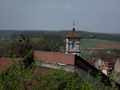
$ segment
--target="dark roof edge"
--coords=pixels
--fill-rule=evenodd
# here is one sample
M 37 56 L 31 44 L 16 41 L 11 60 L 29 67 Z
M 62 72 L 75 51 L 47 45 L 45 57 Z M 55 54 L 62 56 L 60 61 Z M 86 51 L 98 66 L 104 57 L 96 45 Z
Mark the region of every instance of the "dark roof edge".
M 114 82 L 115 82 L 115 85 L 119 88 L 120 88 L 120 84 L 119 83 L 111 79 L 102 72 L 96 68 L 92 65 L 90 64 L 82 58 L 76 55 L 76 57 L 77 61 L 75 63 L 78 68 L 81 68 L 87 72 L 89 72 L 92 76 L 97 77 L 99 75 L 101 77 L 101 81 L 107 85 L 111 85 L 113 81 Z M 86 67 L 84 67 L 85 64 Z M 81 63 L 82 63 L 82 64 L 81 65 Z

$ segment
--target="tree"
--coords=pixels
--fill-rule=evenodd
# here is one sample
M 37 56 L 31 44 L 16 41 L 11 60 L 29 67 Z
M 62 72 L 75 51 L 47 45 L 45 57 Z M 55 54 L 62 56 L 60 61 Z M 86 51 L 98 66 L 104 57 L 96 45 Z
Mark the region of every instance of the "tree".
M 62 36 L 58 34 L 54 34 L 53 32 L 49 33 L 43 33 L 39 39 L 37 38 L 34 42 L 33 46 L 35 50 L 37 49 L 38 50 L 51 51 L 56 51 L 54 52 L 60 51 L 61 47 L 64 47 L 65 46 L 63 37 Z
M 31 67 L 31 66 L 34 61 L 34 51 L 32 50 L 32 46 L 29 38 L 28 38 L 23 35 L 22 34 L 19 40 L 18 39 L 19 45 L 19 52 L 23 59 L 22 58 L 22 63 L 23 63 L 25 67 Z
M 21 57 L 22 59 L 22 63 L 23 63 L 25 67 L 31 66 L 34 61 L 34 53 L 32 47 L 32 45 L 30 39 L 22 34 L 21 36 L 20 34 L 20 37 L 16 39 L 13 39 L 9 46 L 9 50 L 10 56 Z

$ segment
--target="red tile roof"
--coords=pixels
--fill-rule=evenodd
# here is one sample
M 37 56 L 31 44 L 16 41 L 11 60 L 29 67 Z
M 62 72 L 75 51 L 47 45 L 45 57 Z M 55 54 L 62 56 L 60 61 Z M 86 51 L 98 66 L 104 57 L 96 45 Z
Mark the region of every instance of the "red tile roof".
M 65 36 L 67 38 L 80 38 L 82 37 L 78 34 L 74 32 L 71 33 Z
M 14 65 L 14 62 L 12 58 L 5 58 L 1 57 L 0 60 L 0 72 L 2 72 L 6 70 L 11 66 Z M 19 60 L 16 60 L 17 63 Z
M 115 64 L 117 60 L 118 59 L 115 59 L 107 61 L 112 67 L 113 68 L 114 68 Z
M 84 60 L 86 60 L 86 61 L 92 65 L 95 65 L 96 60 L 97 62 L 96 58 L 89 58 Z
M 62 53 L 57 52 L 53 52 L 41 51 L 35 51 L 34 53 L 34 57 L 38 60 L 44 61 L 45 62 L 52 63 L 63 64 L 74 65 L 75 63 L 75 55 Z
M 12 63 L 11 61 L 10 58 L 0 58 L 0 72 L 4 71 L 9 68 L 10 65 L 11 67 Z
M 75 63 L 75 55 L 62 53 L 56 52 L 52 52 L 40 51 L 36 51 L 35 50 L 34 55 L 37 60 L 45 61 L 43 62 L 52 63 L 63 64 L 74 65 Z M 2 72 L 6 70 L 11 66 L 15 64 L 14 63 L 13 58 L 7 58 L 1 57 L 0 60 L 0 72 Z M 18 59 L 14 61 L 18 62 L 19 60 L 17 57 L 16 59 Z

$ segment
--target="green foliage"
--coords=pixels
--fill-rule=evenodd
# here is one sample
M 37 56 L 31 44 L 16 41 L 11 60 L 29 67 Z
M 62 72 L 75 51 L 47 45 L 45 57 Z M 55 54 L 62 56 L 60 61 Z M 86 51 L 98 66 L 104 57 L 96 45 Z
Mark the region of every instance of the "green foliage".
M 20 53 L 21 58 L 22 57 L 24 57 L 32 50 L 32 46 L 29 38 L 28 38 L 23 35 L 22 34 L 18 40 L 18 48 L 17 48 L 19 53 Z
M 105 61 L 117 59 L 119 56 L 120 58 L 120 54 L 118 53 L 120 53 L 120 49 L 99 49 L 95 51 L 90 50 L 92 51 L 86 51 L 79 53 L 81 54 L 81 58 L 82 57 L 85 59 L 90 59 L 91 57 L 91 59 L 95 58 L 99 59 L 100 58 L 103 60 L 107 60 Z
M 27 55 L 23 57 L 21 61 L 22 61 L 21 64 L 26 68 L 27 67 L 31 67 L 32 65 L 32 63 L 33 65 L 35 61 L 34 60 L 34 53 L 32 49 L 31 51 L 27 53 Z
M 21 88 L 23 90 L 29 90 L 26 88 L 29 88 L 31 83 L 32 83 L 32 80 L 34 80 L 34 76 L 35 72 L 34 73 L 34 68 L 28 68 L 24 69 L 20 64 L 17 65 L 12 67 L 7 70 L 6 72 L 0 73 L 0 89 L 3 90 L 19 90 Z
M 31 66 L 34 61 L 34 52 L 33 51 L 31 42 L 29 38 L 24 36 L 25 35 L 21 35 L 20 37 L 16 39 L 14 38 L 10 44 L 9 43 L 8 51 L 10 56 L 13 57 L 13 56 L 17 57 L 21 57 L 22 59 L 22 64 L 26 67 L 27 67 Z
M 48 31 L 44 30 L 46 31 L 40 30 L 29 30 L 31 31 L 25 30 L 0 30 L 0 38 L 4 37 L 6 40 L 6 38 L 10 38 L 15 37 L 16 39 L 17 35 L 18 35 L 22 33 L 23 34 L 29 36 L 33 38 L 40 38 L 43 33 L 48 34 L 48 33 L 52 33 L 57 35 L 61 35 L 59 36 L 63 37 L 67 34 L 71 32 L 73 30 L 60 30 L 58 31 L 54 30 Z M 113 34 L 101 33 L 91 32 L 85 31 L 81 31 L 77 30 L 77 34 L 78 33 L 83 37 L 81 38 L 92 39 L 100 39 L 109 40 L 120 41 L 120 34 Z
M 0 73 L 0 90 L 30 90 L 28 89 L 35 90 L 97 90 L 95 89 L 102 90 L 119 90 L 114 86 L 114 82 L 112 86 L 107 87 L 109 86 L 100 85 L 99 87 L 99 82 L 97 81 L 93 81 L 90 75 L 87 76 L 89 77 L 83 78 L 76 74 L 67 72 L 62 69 L 60 70 L 54 70 L 51 72 L 47 73 L 43 75 L 40 75 L 36 73 L 36 70 L 39 68 L 35 65 L 34 64 L 32 68 L 23 68 L 21 64 L 18 64 L 8 69 L 6 72 Z
M 3 33 L 4 32 L 5 36 L 5 39 L 1 40 L 0 41 L 0 56 L 19 56 L 21 55 L 23 51 L 19 48 L 21 48 L 20 41 L 22 45 L 23 45 L 27 43 L 32 46 L 34 50 L 52 51 L 59 51 L 64 52 L 65 50 L 65 36 L 72 31 L 24 31 L 25 30 L 21 31 L 0 31 Z M 81 41 L 81 48 L 103 48 L 101 47 L 108 48 L 113 48 L 120 47 L 120 39 L 119 35 L 115 35 L 99 33 L 94 33 L 79 31 L 75 32 L 79 34 L 80 34 L 82 38 Z M 24 36 L 28 36 L 32 38 L 31 41 L 28 37 L 24 37 L 27 38 L 24 40 L 18 36 L 21 34 L 22 34 L 23 32 Z M 19 52 L 17 51 L 21 51 L 21 53 Z M 4 38 L 4 35 L 0 35 L 3 36 Z M 29 47 L 28 45 L 27 47 Z M 9 49 L 6 49 L 7 48 Z
M 23 57 L 29 52 L 33 49 L 32 48 L 31 42 L 29 38 L 23 35 L 22 35 L 18 38 L 14 38 L 8 43 L 8 47 L 7 47 L 9 55 L 12 56 Z
M 61 50 L 61 47 L 64 48 L 64 41 L 63 36 L 62 38 L 59 34 L 49 33 L 51 32 L 47 33 L 42 33 L 41 37 L 39 38 L 33 38 L 32 41 L 33 39 L 33 44 L 34 50 L 38 50 L 49 51 L 55 51 L 56 52 Z

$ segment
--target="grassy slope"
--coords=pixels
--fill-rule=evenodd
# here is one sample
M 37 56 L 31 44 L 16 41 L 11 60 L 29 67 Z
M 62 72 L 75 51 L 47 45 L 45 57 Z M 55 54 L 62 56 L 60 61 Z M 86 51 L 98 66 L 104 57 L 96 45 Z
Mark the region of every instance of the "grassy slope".
M 81 42 L 81 48 L 119 48 L 120 50 L 120 42 L 107 40 L 93 39 L 82 39 Z

